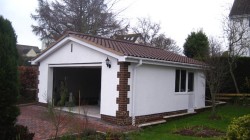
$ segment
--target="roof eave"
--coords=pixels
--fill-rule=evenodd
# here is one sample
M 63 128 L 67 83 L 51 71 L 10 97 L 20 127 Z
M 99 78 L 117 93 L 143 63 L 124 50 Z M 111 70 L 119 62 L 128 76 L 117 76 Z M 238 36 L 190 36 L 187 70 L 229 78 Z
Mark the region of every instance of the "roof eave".
M 64 45 L 70 41 L 71 40 L 67 37 L 65 38 L 64 38 L 58 42 L 57 42 L 52 46 L 40 54 L 31 61 L 32 66 L 33 65 L 36 65 L 52 53 L 56 51 L 59 47 Z
M 195 64 L 185 63 L 170 61 L 161 60 L 153 59 L 146 58 L 136 57 L 130 56 L 126 56 L 125 60 L 128 62 L 137 63 L 139 63 L 140 60 L 142 60 L 142 63 L 145 64 L 157 65 L 166 66 L 175 67 L 182 68 L 195 69 L 199 69 L 199 70 L 203 68 L 203 66 L 201 65 Z
M 71 41 L 75 42 L 82 45 L 97 51 L 106 54 L 108 56 L 116 58 L 119 61 L 125 61 L 125 56 L 119 53 L 115 53 L 110 50 L 103 48 L 99 46 L 99 47 L 84 40 L 79 40 L 79 38 L 76 38 L 71 36 L 67 36 L 58 42 L 56 44 L 52 46 L 47 50 L 41 53 L 38 57 L 34 58 L 31 62 L 32 65 L 36 65 L 52 53 L 62 46 Z
M 234 19 L 245 18 L 249 18 L 250 16 L 250 14 L 244 14 L 242 15 L 233 15 L 229 16 L 230 19 Z

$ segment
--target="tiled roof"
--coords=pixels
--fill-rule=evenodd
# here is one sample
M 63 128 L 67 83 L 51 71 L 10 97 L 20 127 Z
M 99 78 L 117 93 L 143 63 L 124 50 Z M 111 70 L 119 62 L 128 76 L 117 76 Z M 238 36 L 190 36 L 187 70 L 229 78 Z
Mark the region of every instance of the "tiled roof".
M 134 43 L 127 41 L 118 40 L 96 36 L 73 32 L 67 32 L 59 41 L 68 36 L 81 40 L 96 46 L 105 50 L 109 51 L 118 55 L 127 56 L 129 56 L 141 58 L 145 58 L 159 60 L 175 62 L 184 63 L 189 64 L 202 65 L 203 63 L 199 61 L 183 56 L 158 48 L 143 45 Z M 50 49 L 50 48 L 54 46 L 53 44 L 52 46 L 46 49 L 45 51 Z
M 36 53 L 41 53 L 40 49 L 36 46 L 23 45 L 17 44 L 17 48 L 20 53 L 24 54 L 28 53 L 32 48 Z
M 119 40 L 123 40 L 135 43 L 142 35 L 140 34 L 134 34 L 120 35 L 115 34 L 115 35 L 111 37 L 111 38 Z
M 229 15 L 231 18 L 231 16 L 244 15 L 250 15 L 250 0 L 235 0 L 233 4 L 232 8 Z

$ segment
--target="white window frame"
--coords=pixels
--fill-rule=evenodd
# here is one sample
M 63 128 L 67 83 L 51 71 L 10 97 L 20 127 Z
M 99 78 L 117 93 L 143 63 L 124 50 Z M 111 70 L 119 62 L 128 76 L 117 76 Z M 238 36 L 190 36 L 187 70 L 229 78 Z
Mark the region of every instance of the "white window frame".
M 176 74 L 177 70 L 179 70 L 180 71 L 179 76 L 179 82 L 178 86 L 179 90 L 177 91 L 175 90 L 176 88 L 176 82 L 175 84 L 174 92 L 177 93 L 190 93 L 194 92 L 195 88 L 195 73 L 192 71 L 183 69 L 175 69 L 175 83 L 177 79 L 176 78 Z M 186 74 L 186 78 L 185 81 L 186 79 L 185 84 L 185 91 L 181 91 L 181 71 L 182 71 L 185 70 L 186 72 L 185 76 Z M 192 91 L 188 91 L 188 83 L 189 73 L 193 73 L 193 90 Z

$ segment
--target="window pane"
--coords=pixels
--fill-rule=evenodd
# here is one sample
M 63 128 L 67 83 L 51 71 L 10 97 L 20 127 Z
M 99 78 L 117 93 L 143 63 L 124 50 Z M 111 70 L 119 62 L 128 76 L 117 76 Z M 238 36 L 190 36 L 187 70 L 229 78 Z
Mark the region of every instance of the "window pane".
M 187 91 L 186 90 L 186 70 L 181 70 L 181 87 L 180 91 L 183 92 Z
M 180 70 L 176 70 L 175 83 L 175 92 L 179 92 L 179 88 L 180 76 Z
M 188 74 L 188 90 L 189 92 L 194 90 L 194 73 L 190 72 Z

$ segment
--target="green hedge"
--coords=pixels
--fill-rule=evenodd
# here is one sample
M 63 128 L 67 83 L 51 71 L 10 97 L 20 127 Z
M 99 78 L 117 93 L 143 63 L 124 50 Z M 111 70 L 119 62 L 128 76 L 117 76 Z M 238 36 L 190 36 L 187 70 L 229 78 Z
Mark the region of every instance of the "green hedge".
M 241 93 L 250 93 L 250 85 L 247 85 L 246 82 L 247 82 L 246 79 L 249 79 L 250 81 L 250 57 L 240 57 L 237 62 L 235 67 L 234 72 L 236 79 L 237 83 Z M 223 93 L 236 93 L 235 87 L 233 81 L 229 72 L 228 71 L 228 75 L 225 79 L 223 83 L 224 83 L 222 88 L 220 92 Z M 227 58 L 225 58 L 225 61 L 227 61 Z
M 37 67 L 25 66 L 20 66 L 18 67 L 19 75 L 20 85 L 19 89 L 20 93 L 20 97 L 18 101 L 18 103 L 32 102 L 36 100 L 36 94 L 38 75 L 38 71 Z

